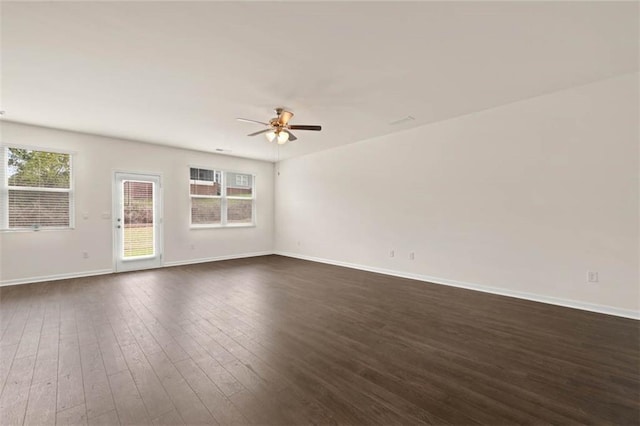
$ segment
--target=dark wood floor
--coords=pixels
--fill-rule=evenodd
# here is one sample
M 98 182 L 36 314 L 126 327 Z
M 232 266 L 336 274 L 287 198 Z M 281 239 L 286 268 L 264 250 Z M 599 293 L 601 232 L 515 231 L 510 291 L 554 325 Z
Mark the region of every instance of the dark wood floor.
M 421 424 L 636 424 L 640 423 L 639 323 L 635 321 L 276 256 L 264 257 L 1 288 L 0 424 L 91 424 Z

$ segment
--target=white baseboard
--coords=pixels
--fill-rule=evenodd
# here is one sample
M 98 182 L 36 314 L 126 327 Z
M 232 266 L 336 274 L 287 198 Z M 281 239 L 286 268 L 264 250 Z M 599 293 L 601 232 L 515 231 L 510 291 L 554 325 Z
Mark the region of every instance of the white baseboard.
M 218 261 L 227 260 L 237 259 L 270 255 L 274 254 L 273 251 L 264 251 L 260 252 L 256 252 L 239 254 L 227 255 L 212 257 L 195 259 L 191 259 L 179 261 L 164 262 L 163 266 L 168 267 L 186 265 Z
M 104 269 L 103 270 L 99 270 L 44 276 L 31 277 L 0 281 L 0 287 L 14 285 L 28 284 L 49 281 L 92 276 L 115 273 L 113 269 Z M 165 262 L 161 267 L 168 267 L 216 261 L 236 259 L 260 256 L 269 255 L 273 254 L 272 250 L 271 251 L 258 252 L 220 256 L 205 258 L 185 260 L 181 261 Z
M 81 272 L 60 274 L 44 276 L 31 277 L 0 281 L 0 287 L 14 285 L 28 284 L 41 282 L 84 277 L 109 274 L 115 272 L 111 269 L 102 269 L 100 270 L 87 271 Z
M 329 259 L 308 256 L 290 252 L 274 251 L 256 252 L 195 259 L 179 261 L 165 262 L 162 267 L 168 267 L 218 261 L 254 257 L 275 254 L 283 256 L 339 266 L 432 283 L 436 284 L 445 285 L 494 294 L 566 307 L 616 316 L 633 319 L 640 320 L 640 312 L 631 310 L 617 308 L 609 306 L 558 298 L 536 294 L 505 289 L 417 274 L 400 271 L 374 267 Z M 109 274 L 115 272 L 110 269 L 104 269 L 82 272 L 23 278 L 0 281 L 0 287 L 66 279 Z
M 308 256 L 290 252 L 276 251 L 272 254 L 323 263 L 387 275 L 427 282 L 437 284 L 451 286 L 493 294 L 538 302 L 605 314 L 633 319 L 640 320 L 640 312 L 603 305 L 558 298 L 525 292 L 516 291 L 505 289 L 458 281 L 388 269 L 374 267 L 329 259 Z

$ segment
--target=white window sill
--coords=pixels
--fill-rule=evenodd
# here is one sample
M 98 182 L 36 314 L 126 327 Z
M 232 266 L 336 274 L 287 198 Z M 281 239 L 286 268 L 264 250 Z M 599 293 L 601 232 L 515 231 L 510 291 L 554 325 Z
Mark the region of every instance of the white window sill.
M 27 228 L 8 228 L 0 229 L 0 232 L 5 233 L 15 233 L 36 232 L 40 232 L 63 231 L 70 231 L 75 230 L 75 227 L 44 227 L 39 229 Z
M 190 225 L 190 230 L 211 229 L 217 229 L 240 228 L 252 228 L 256 227 L 256 224 L 252 223 L 250 224 L 238 224 L 216 225 Z

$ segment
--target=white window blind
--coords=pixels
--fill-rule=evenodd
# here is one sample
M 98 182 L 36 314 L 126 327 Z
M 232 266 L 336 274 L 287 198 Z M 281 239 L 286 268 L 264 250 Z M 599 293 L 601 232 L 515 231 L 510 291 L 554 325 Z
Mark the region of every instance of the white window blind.
M 153 222 L 154 224 L 154 186 L 153 182 L 134 181 L 123 181 L 123 216 L 124 228 L 123 257 L 127 258 L 143 256 L 152 256 L 155 254 L 154 233 Z
M 4 147 L 3 152 L 2 180 L 3 184 L 3 201 L 2 224 L 4 229 L 68 228 L 72 226 L 73 220 L 72 161 L 71 154 L 65 153 L 35 150 L 15 147 Z
M 190 168 L 191 225 L 193 227 L 211 227 L 253 225 L 255 213 L 254 175 L 209 169 L 195 168 Z

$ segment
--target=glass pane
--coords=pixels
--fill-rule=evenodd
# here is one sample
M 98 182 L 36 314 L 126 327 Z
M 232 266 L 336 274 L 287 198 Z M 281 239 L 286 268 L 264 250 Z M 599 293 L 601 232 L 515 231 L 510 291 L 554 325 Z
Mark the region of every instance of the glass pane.
M 70 174 L 71 170 L 70 155 L 66 154 L 57 153 L 14 148 L 8 148 L 8 157 L 7 161 L 8 171 L 8 186 L 51 188 L 70 188 Z
M 252 223 L 252 206 L 253 200 L 232 199 L 228 199 L 227 220 L 228 223 Z
M 69 198 L 70 194 L 67 192 L 57 192 L 39 191 L 9 190 L 9 207 L 8 211 L 9 215 L 9 228 L 44 227 L 68 227 L 70 224 L 69 207 Z
M 253 176 L 249 174 L 244 174 L 227 172 L 227 179 L 226 184 L 227 192 L 227 196 L 234 197 L 252 198 L 253 180 Z
M 153 202 L 153 194 L 154 186 L 153 182 L 127 181 L 123 181 L 123 215 L 124 221 L 123 225 L 124 239 L 124 258 L 154 255 L 154 232 L 153 223 L 154 219 Z
M 190 171 L 190 193 L 193 195 L 198 195 L 221 196 L 221 173 L 223 172 L 205 169 L 191 168 Z
M 191 210 L 192 224 L 221 224 L 221 199 L 217 198 L 192 198 L 191 202 Z

